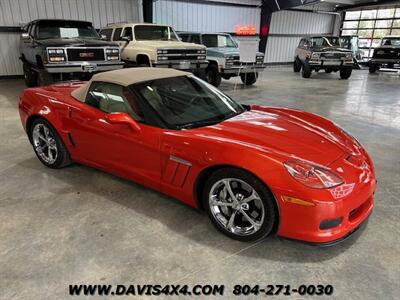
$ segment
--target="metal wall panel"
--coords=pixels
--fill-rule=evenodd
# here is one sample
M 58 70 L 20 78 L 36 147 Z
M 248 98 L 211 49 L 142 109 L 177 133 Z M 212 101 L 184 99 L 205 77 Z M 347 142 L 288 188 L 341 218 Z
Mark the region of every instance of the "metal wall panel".
M 255 25 L 258 31 L 260 20 L 260 8 L 254 7 L 230 5 L 229 4 L 207 3 L 207 1 L 201 2 L 195 2 L 188 0 L 158 0 L 153 2 L 153 19 L 154 23 L 172 25 L 176 30 L 181 31 L 221 32 L 233 32 L 236 25 Z M 230 2 L 245 4 L 259 5 L 261 1 L 245 0 L 235 0 Z
M 38 18 L 74 19 L 91 21 L 96 28 L 100 28 L 108 23 L 114 22 L 125 21 L 141 22 L 143 20 L 141 0 L 0 0 L 0 26 L 18 26 Z M 19 55 L 19 34 L 15 33 L 0 33 L 0 76 L 9 75 L 22 75 L 22 65 L 18 59 Z
M 268 39 L 266 50 L 266 55 L 265 62 L 270 63 L 289 62 L 293 61 L 294 52 L 300 40 L 301 36 L 306 35 L 329 34 L 333 33 L 336 16 L 337 15 L 321 13 L 315 13 L 296 11 L 278 11 L 280 12 L 273 12 L 270 27 L 270 32 L 271 36 Z

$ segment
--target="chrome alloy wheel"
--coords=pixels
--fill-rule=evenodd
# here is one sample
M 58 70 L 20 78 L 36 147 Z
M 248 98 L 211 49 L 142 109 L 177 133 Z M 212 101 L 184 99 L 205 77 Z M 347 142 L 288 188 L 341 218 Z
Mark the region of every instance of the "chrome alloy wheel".
M 42 160 L 51 165 L 56 161 L 58 153 L 57 144 L 55 139 L 52 133 L 47 126 L 41 123 L 35 125 L 32 132 L 32 139 L 34 148 L 36 152 Z
M 225 178 L 216 182 L 212 187 L 209 194 L 209 204 L 212 215 L 226 230 L 240 236 L 245 236 L 253 234 L 260 229 L 264 221 L 265 211 L 263 203 L 258 194 L 248 183 L 236 178 Z

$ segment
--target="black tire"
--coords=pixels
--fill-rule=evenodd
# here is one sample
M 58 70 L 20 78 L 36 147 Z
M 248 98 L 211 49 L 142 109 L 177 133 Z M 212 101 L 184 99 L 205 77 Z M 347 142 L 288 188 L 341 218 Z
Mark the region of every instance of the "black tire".
M 221 83 L 221 74 L 220 74 L 216 65 L 212 64 L 213 65 L 209 65 L 206 69 L 206 81 L 216 87 L 218 87 Z
M 234 168 L 223 168 L 213 173 L 206 182 L 203 194 L 203 203 L 212 222 L 216 228 L 229 237 L 237 240 L 246 242 L 258 240 L 266 237 L 270 235 L 274 232 L 279 217 L 274 197 L 265 185 L 256 177 L 246 171 Z M 210 206 L 209 197 L 210 193 L 215 185 L 223 179 L 235 180 L 236 179 L 244 182 L 258 194 L 260 200 L 256 200 L 259 205 L 262 201 L 262 208 L 260 209 L 255 206 L 257 204 L 249 204 L 245 211 L 252 210 L 251 216 L 256 211 L 261 212 L 262 209 L 264 217 L 262 222 L 255 232 L 244 235 L 239 234 L 227 229 L 222 223 L 222 219 L 218 219 L 214 215 Z M 243 212 L 236 211 L 233 220 L 242 224 L 247 221 L 244 218 Z M 232 187 L 232 192 L 238 197 L 238 190 L 239 186 L 235 187 Z M 230 209 L 231 213 L 235 210 L 232 205 Z M 226 221 L 231 218 L 226 215 Z M 222 209 L 219 215 L 223 214 Z M 246 203 L 252 203 L 250 201 Z
M 326 68 L 325 71 L 325 73 L 329 74 L 332 73 L 333 70 L 329 68 Z
M 46 166 L 50 168 L 57 169 L 62 168 L 72 163 L 70 156 L 63 142 L 59 136 L 57 132 L 51 124 L 44 119 L 40 118 L 33 121 L 32 125 L 30 127 L 29 134 L 29 138 L 33 147 L 35 153 L 39 160 Z M 47 128 L 49 132 L 49 136 L 54 139 L 53 144 L 56 148 L 56 157 L 54 162 L 49 162 L 45 160 L 39 152 L 39 148 L 35 144 L 35 136 L 34 132 L 36 128 Z
M 310 78 L 311 76 L 312 70 L 308 62 L 309 61 L 305 61 L 302 65 L 302 77 L 305 78 Z
M 46 86 L 54 83 L 54 79 L 53 76 L 46 71 L 44 70 L 39 70 L 37 73 L 37 86 Z
M 24 78 L 26 86 L 29 87 L 33 87 L 37 85 L 37 73 L 31 69 L 30 65 L 26 62 L 24 62 L 23 65 Z
M 376 72 L 379 68 L 379 67 L 373 64 L 370 64 L 369 67 L 369 73 L 372 74 Z
M 293 71 L 296 73 L 300 72 L 302 67 L 302 64 L 299 58 L 297 56 L 294 61 L 293 67 Z
M 343 79 L 347 79 L 351 76 L 352 72 L 352 67 L 344 67 L 346 68 L 341 68 L 340 71 L 340 78 Z
M 250 73 L 244 73 L 240 74 L 241 80 L 242 81 L 244 85 L 252 85 L 257 81 L 258 77 L 258 73 L 256 72 L 252 72 Z
M 228 80 L 232 78 L 233 76 L 234 75 L 227 74 L 223 74 L 221 75 L 223 79 Z

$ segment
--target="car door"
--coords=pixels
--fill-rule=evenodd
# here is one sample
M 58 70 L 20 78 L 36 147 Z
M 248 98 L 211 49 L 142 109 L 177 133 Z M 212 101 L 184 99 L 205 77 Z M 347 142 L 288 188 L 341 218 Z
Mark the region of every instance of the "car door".
M 77 156 L 85 162 L 97 167 L 152 187 L 158 187 L 160 180 L 160 157 L 159 144 L 161 129 L 146 124 L 145 116 L 142 112 L 142 107 L 133 93 L 127 88 L 116 84 L 101 82 L 93 82 L 89 89 L 85 102 L 71 108 L 68 127 L 70 131 L 71 137 L 76 149 Z M 119 112 L 126 113 L 139 124 L 140 130 L 134 130 L 126 123 L 113 124 L 107 121 L 107 115 Z

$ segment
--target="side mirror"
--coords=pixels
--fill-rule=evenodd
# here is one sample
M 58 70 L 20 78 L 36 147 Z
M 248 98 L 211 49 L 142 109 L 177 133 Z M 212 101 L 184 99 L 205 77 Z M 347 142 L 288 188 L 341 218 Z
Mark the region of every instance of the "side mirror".
M 127 36 L 124 36 L 119 39 L 126 42 L 130 42 L 132 39 L 131 38 Z
M 27 32 L 23 32 L 22 34 L 21 32 L 21 39 L 24 40 L 29 40 L 30 38 L 29 34 Z
M 106 120 L 111 124 L 125 124 L 129 126 L 132 130 L 136 132 L 140 131 L 140 127 L 136 121 L 131 118 L 128 114 L 120 112 L 116 112 L 118 113 L 110 113 L 106 115 Z
M 102 40 L 107 40 L 107 36 L 103 34 L 101 34 L 100 37 Z

